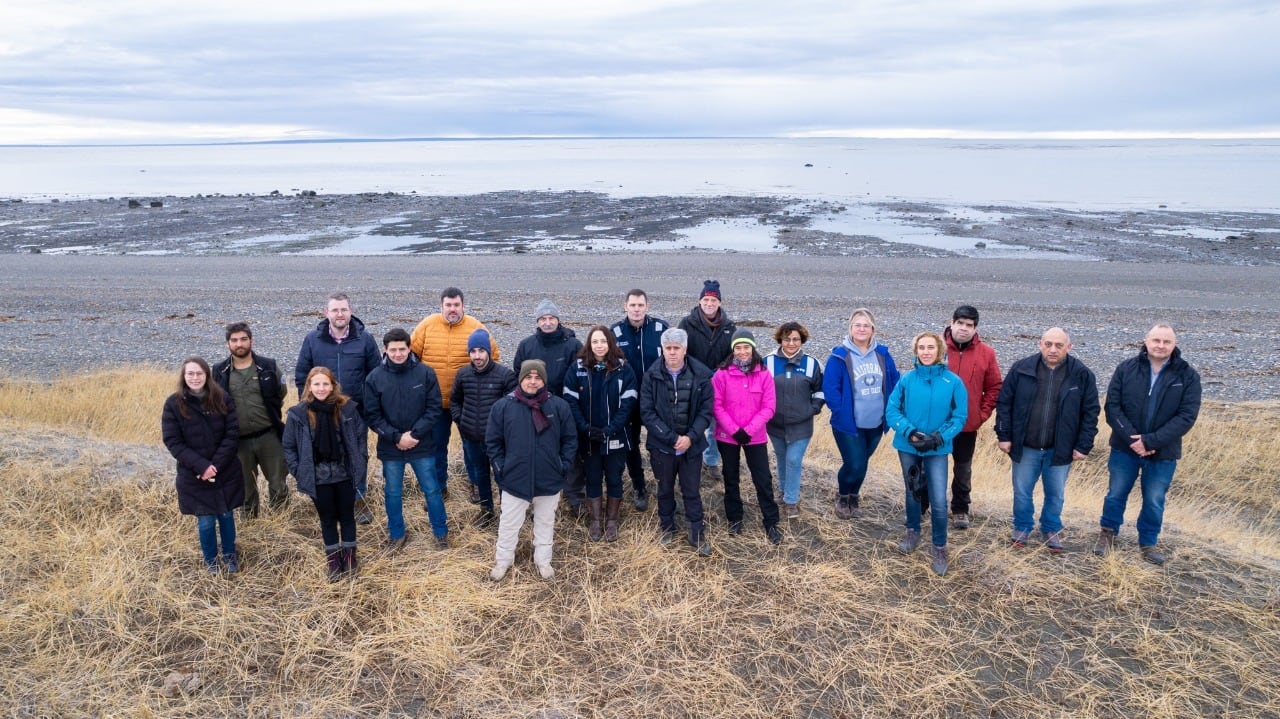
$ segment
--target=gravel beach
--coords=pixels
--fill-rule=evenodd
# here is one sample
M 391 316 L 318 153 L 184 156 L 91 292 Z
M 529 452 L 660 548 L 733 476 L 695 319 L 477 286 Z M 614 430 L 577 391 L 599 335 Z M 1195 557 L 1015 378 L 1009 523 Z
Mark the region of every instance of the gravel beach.
M 438 307 L 439 290 L 451 284 L 465 289 L 468 311 L 489 325 L 505 357 L 534 329 L 533 309 L 542 296 L 555 298 L 564 322 L 582 334 L 591 324 L 621 319 L 624 292 L 635 285 L 649 291 L 654 314 L 675 323 L 693 307 L 703 278 L 719 278 L 731 317 L 754 328 L 764 350 L 772 350 L 772 327 L 797 318 L 811 329 L 810 352 L 823 357 L 843 337 L 850 308 L 864 304 L 877 312 L 880 336 L 905 368 L 914 332 L 942 328 L 956 304 L 972 303 L 982 311 L 980 334 L 998 351 L 1002 367 L 1032 352 L 1043 329 L 1060 324 L 1072 334 L 1074 353 L 1093 369 L 1104 387 L 1118 361 L 1133 354 L 1145 330 L 1156 320 L 1170 321 L 1178 330 L 1185 357 L 1202 371 L 1207 397 L 1228 402 L 1280 398 L 1280 288 L 1275 267 L 1221 264 L 1086 262 L 950 257 L 876 257 L 730 253 L 622 253 L 547 252 L 524 254 L 420 254 L 404 256 L 176 255 L 157 256 L 9 254 L 0 273 L 0 367 L 8 378 L 45 378 L 132 363 L 172 366 L 188 353 L 224 357 L 223 326 L 243 318 L 254 326 L 256 350 L 281 361 L 282 370 L 290 371 L 303 335 L 314 326 L 327 293 L 340 289 L 352 295 L 356 315 L 378 336 L 396 325 L 409 328 Z

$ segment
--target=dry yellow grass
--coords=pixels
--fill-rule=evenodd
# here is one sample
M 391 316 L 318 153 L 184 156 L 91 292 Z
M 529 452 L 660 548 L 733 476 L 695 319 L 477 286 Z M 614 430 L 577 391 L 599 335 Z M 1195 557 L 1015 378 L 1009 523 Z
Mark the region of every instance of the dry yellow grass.
M 493 537 L 463 525 L 472 510 L 456 492 L 449 505 L 456 544 L 445 553 L 417 541 L 393 559 L 374 556 L 386 539 L 378 523 L 359 532 L 365 567 L 356 581 L 325 582 L 314 510 L 299 496 L 284 513 L 239 525 L 245 571 L 229 580 L 203 574 L 193 520 L 176 513 L 170 460 L 158 441 L 159 408 L 173 381 L 172 372 L 125 370 L 46 384 L 0 383 L 0 592 L 0 705 L 4 716 L 857 717 L 948 716 L 1017 717 L 1280 717 L 1280 572 L 1277 568 L 1277 492 L 1262 465 L 1275 463 L 1276 407 L 1208 407 L 1191 439 L 1170 500 L 1167 538 L 1174 557 L 1163 570 L 1138 562 L 1129 525 L 1120 552 L 1104 562 L 1088 553 L 1105 483 L 1104 449 L 1073 472 L 1068 488 L 1071 551 L 1061 556 L 1005 547 L 1010 506 L 1007 465 L 986 441 L 975 473 L 976 527 L 951 535 L 957 558 L 948 578 L 932 577 L 925 555 L 897 555 L 902 493 L 891 448 L 877 452 L 864 521 L 838 522 L 830 513 L 835 452 L 822 426 L 809 457 L 801 520 L 789 524 L 786 543 L 772 548 L 754 523 L 740 539 L 725 536 L 718 491 L 703 489 L 713 514 L 713 558 L 657 546 L 654 514 L 626 514 L 619 543 L 587 544 L 584 530 L 562 518 L 557 533 L 555 581 L 542 582 L 528 563 L 527 542 L 511 577 L 499 585 L 487 581 Z M 200 673 L 201 686 L 172 700 L 161 695 L 161 683 L 174 670 Z M 412 532 L 430 533 L 417 501 L 405 502 Z

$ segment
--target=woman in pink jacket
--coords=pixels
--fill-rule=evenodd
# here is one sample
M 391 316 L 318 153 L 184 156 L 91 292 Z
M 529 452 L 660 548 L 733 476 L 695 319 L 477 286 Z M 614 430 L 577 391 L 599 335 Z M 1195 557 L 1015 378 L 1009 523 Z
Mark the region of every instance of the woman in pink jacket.
M 712 378 L 714 393 L 715 437 L 723 460 L 724 506 L 730 534 L 741 534 L 743 522 L 743 508 L 739 486 L 740 468 L 740 449 L 745 456 L 760 507 L 765 532 L 771 542 L 776 545 L 783 540 L 778 526 L 779 516 L 767 454 L 768 437 L 766 427 L 775 410 L 776 402 L 773 378 L 764 366 L 752 333 L 745 329 L 738 329 L 731 338 L 732 353 Z

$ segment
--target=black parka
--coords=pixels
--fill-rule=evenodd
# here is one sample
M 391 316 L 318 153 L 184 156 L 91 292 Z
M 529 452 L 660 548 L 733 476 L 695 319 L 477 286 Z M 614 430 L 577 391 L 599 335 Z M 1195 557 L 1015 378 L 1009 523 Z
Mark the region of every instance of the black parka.
M 493 406 L 499 399 L 515 390 L 517 383 L 515 372 L 510 368 L 491 360 L 482 371 L 468 363 L 456 372 L 450 398 L 449 410 L 461 434 L 467 440 L 484 442 L 489 415 Z
M 522 500 L 531 501 L 534 497 L 554 495 L 563 489 L 566 475 L 574 462 L 577 449 L 577 433 L 570 407 L 564 399 L 550 394 L 541 407 L 551 425 L 539 433 L 535 429 L 532 409 L 509 394 L 498 401 L 490 413 L 486 433 L 486 450 L 497 471 L 497 481 L 502 490 Z
M 180 513 L 192 515 L 220 515 L 244 505 L 244 476 L 237 452 L 239 434 L 237 417 L 232 403 L 227 396 L 227 414 L 207 412 L 199 401 L 184 392 L 172 394 L 165 402 L 162 413 L 162 438 L 167 449 L 177 461 L 176 488 Z M 218 469 L 213 482 L 204 481 L 199 478 L 212 465 Z M 179 405 L 186 405 L 188 416 L 183 417 Z
M 1140 435 L 1144 446 L 1156 453 L 1145 458 L 1158 461 L 1181 459 L 1182 438 L 1196 422 L 1201 402 L 1201 384 L 1198 372 L 1182 359 L 1180 349 L 1176 348 L 1159 375 L 1155 387 L 1151 388 L 1151 367 L 1146 347 L 1144 345 L 1137 356 L 1120 363 L 1110 381 L 1105 402 L 1106 418 L 1111 430 L 1110 447 L 1137 456 L 1129 446 L 1132 435 Z M 1147 416 L 1150 395 L 1155 395 L 1154 412 Z
M 1100 407 L 1095 375 L 1082 362 L 1068 354 L 1062 361 L 1066 373 L 1056 398 L 1055 435 L 1051 465 L 1058 466 L 1072 463 L 1074 450 L 1087 455 L 1092 449 L 1096 435 Z M 1015 362 L 1006 376 L 997 400 L 995 429 L 998 440 L 1011 442 L 1010 457 L 1014 463 L 1020 461 L 1031 410 L 1035 400 L 1037 385 L 1037 367 L 1042 355 L 1037 353 Z

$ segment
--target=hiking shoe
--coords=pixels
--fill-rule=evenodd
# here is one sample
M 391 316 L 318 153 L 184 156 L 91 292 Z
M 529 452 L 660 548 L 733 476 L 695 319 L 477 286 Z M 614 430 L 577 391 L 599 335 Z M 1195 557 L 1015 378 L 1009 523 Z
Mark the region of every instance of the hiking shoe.
M 1155 545 L 1140 546 L 1142 558 L 1146 561 L 1161 567 L 1166 561 L 1166 557 L 1160 549 Z
M 800 512 L 798 507 L 798 503 L 784 503 L 785 515 L 786 519 L 798 519 L 800 516 Z
M 634 491 L 633 505 L 636 511 L 647 511 L 649 504 L 648 498 L 646 492 L 642 490 Z
M 225 571 L 229 574 L 233 574 L 239 571 L 238 552 L 233 552 L 228 554 L 224 554 L 222 558 Z
M 835 506 L 835 514 L 838 519 L 847 520 L 853 516 L 854 506 L 852 502 L 852 495 L 840 495 L 837 499 Z
M 897 546 L 899 552 L 905 554 L 911 554 L 918 546 L 920 542 L 920 532 L 916 530 L 907 529 L 903 539 Z
M 659 539 L 659 544 L 664 547 L 670 545 L 675 541 L 676 535 L 676 529 L 666 529 L 661 532 Z
M 477 485 L 473 484 L 469 484 L 468 502 L 474 505 L 478 505 L 481 501 Z
M 506 576 L 511 566 L 510 564 L 498 563 L 492 568 L 489 574 L 490 579 L 495 582 L 500 581 Z
M 766 534 L 770 542 L 775 545 L 781 544 L 783 540 L 783 535 L 777 526 L 772 526 L 772 525 L 766 528 Z
M 1092 552 L 1099 557 L 1105 557 L 1111 554 L 1114 549 L 1116 536 L 1115 531 L 1110 528 L 1104 527 L 1100 529 L 1098 537 L 1093 546 Z
M 738 520 L 729 523 L 728 532 L 731 535 L 741 535 L 743 528 L 743 520 Z
M 1010 540 L 1012 546 L 1019 548 L 1025 547 L 1030 535 L 1029 531 L 1015 530 L 1012 534 Z
M 855 519 L 863 517 L 863 511 L 860 505 L 860 501 L 859 496 L 855 494 L 856 495 L 850 495 L 850 504 L 849 511 L 850 517 Z
M 437 550 L 447 550 L 449 547 L 448 535 L 435 536 L 435 546 Z
M 947 572 L 949 567 L 948 552 L 946 546 L 934 546 L 932 552 L 933 560 L 931 564 L 931 568 L 934 573 L 939 576 L 944 576 Z
M 691 536 L 688 543 L 693 546 L 697 555 L 703 557 L 707 557 L 711 555 L 711 545 L 704 535 L 700 535 L 695 537 Z
M 385 555 L 389 556 L 394 555 L 402 551 L 407 541 L 407 535 L 390 541 L 385 551 Z
M 217 558 L 210 560 L 205 560 L 204 563 L 205 568 L 208 574 L 215 576 L 219 575 L 221 571 L 221 567 Z
M 953 528 L 960 530 L 968 529 L 970 526 L 970 518 L 968 512 L 957 512 L 952 514 L 951 518 Z
M 1056 554 L 1064 552 L 1063 539 L 1063 533 L 1059 531 L 1044 534 L 1044 543 L 1049 552 Z
M 719 465 L 706 465 L 703 469 L 704 478 L 715 481 L 723 481 L 723 474 Z

